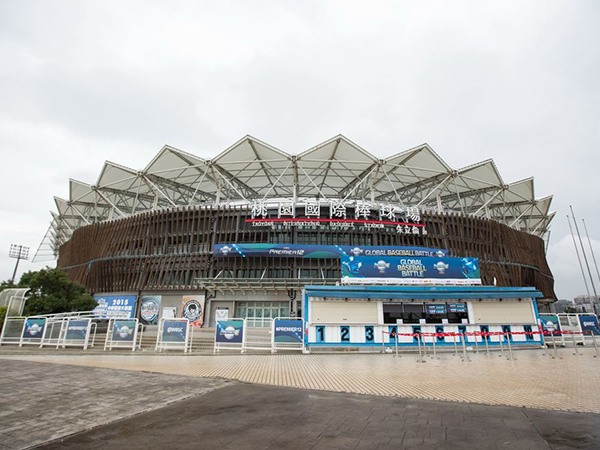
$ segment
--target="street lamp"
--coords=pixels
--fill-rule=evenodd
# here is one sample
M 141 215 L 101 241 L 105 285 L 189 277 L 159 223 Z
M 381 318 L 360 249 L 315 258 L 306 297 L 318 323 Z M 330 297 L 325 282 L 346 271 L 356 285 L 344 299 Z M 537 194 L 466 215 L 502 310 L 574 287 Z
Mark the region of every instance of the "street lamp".
M 19 262 L 22 259 L 27 260 L 29 256 L 29 247 L 15 244 L 11 244 L 9 252 L 9 257 L 17 259 L 15 267 L 12 278 L 13 285 L 16 275 Z

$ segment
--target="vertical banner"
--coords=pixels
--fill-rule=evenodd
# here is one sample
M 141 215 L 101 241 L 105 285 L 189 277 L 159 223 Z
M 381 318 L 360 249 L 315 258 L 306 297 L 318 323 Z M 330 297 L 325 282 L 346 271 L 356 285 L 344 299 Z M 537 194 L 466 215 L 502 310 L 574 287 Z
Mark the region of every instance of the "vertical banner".
M 190 296 L 182 296 L 182 317 L 186 318 L 190 321 L 190 325 L 194 327 L 202 327 L 204 318 L 205 296 L 203 295 L 192 295 Z
M 37 339 L 41 340 L 43 336 L 46 323 L 46 318 L 27 318 L 24 323 L 22 333 L 22 339 L 26 339 L 30 340 L 33 339 Z
M 583 333 L 588 336 L 592 331 L 593 335 L 600 335 L 600 329 L 598 319 L 595 315 L 579 315 L 579 319 Z
M 145 325 L 158 325 L 159 314 L 161 302 L 161 296 L 151 295 L 141 295 L 140 313 L 139 314 L 140 322 Z
M 304 336 L 303 320 L 296 320 L 274 319 L 274 328 L 273 339 L 275 343 L 287 343 L 302 344 Z
M 231 320 L 216 320 L 216 328 L 215 343 L 237 343 L 242 344 L 244 341 L 244 320 L 238 319 Z

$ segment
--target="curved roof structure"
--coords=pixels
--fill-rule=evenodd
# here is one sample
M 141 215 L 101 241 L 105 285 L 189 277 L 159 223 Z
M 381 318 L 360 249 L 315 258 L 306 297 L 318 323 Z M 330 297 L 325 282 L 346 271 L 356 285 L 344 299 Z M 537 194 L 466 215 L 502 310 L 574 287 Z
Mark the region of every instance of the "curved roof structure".
M 182 206 L 283 198 L 359 199 L 418 207 L 423 210 L 450 211 L 493 219 L 519 230 L 543 237 L 555 213 L 550 211 L 552 196 L 535 198 L 533 177 L 506 184 L 492 160 L 487 160 L 454 171 L 429 145 L 424 144 L 380 160 L 341 134 L 297 155 L 292 155 L 248 135 L 212 159 L 205 159 L 169 146 L 163 147 L 144 169 L 136 170 L 106 161 L 94 185 L 70 179 L 68 200 L 55 197 L 57 211 L 52 213 L 51 225 L 34 259 L 56 258 L 59 246 L 68 240 L 75 229 L 92 223 L 124 217 L 145 211 Z

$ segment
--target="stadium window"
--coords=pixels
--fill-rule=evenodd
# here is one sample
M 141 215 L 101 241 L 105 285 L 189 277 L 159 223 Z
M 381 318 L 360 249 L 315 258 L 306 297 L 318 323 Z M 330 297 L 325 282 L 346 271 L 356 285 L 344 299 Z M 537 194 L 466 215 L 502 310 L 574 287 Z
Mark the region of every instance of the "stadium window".
M 447 312 L 440 313 L 434 314 L 425 312 L 427 313 L 425 315 L 426 323 L 439 324 L 443 323 L 442 319 L 446 319 L 449 317 L 448 316 Z
M 403 306 L 403 313 L 402 315 L 403 323 L 408 324 L 416 324 L 420 323 L 420 319 L 425 318 L 424 308 L 424 304 L 419 304 L 405 303 Z
M 403 318 L 403 304 L 388 304 L 384 303 L 383 306 L 384 324 L 396 324 L 398 319 Z
M 468 319 L 468 314 L 466 311 L 466 304 L 465 307 L 465 312 L 448 312 L 448 323 L 452 323 L 455 324 L 459 323 L 463 323 L 463 319 Z

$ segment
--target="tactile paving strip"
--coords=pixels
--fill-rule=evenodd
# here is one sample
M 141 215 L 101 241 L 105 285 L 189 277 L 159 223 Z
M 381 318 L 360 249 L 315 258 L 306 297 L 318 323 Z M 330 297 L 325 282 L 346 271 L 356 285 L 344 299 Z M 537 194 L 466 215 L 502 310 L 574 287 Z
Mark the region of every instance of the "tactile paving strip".
M 470 354 L 471 362 L 462 362 L 459 357 L 448 354 L 440 355 L 440 360 L 427 359 L 427 363 L 417 363 L 417 355 L 403 355 L 397 359 L 390 354 L 314 355 L 257 355 L 185 356 L 173 353 L 168 355 L 23 355 L 6 357 L 18 359 L 43 362 L 174 374 L 204 377 L 219 377 L 251 383 L 377 395 L 527 407 L 600 413 L 600 359 L 594 358 L 592 349 L 581 349 L 582 356 L 575 356 L 572 349 L 566 348 L 559 351 L 563 359 L 554 359 L 542 355 L 542 350 L 515 351 L 516 361 L 509 361 L 497 355 Z

